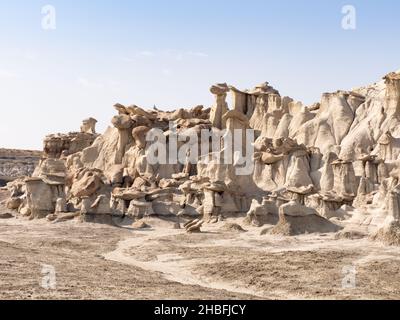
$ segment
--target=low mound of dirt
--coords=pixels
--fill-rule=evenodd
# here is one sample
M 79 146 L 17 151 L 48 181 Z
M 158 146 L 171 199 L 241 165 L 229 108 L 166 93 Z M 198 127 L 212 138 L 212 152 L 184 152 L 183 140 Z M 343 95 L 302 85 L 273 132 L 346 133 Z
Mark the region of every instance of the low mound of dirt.
M 146 223 L 143 221 L 139 220 L 139 221 L 134 222 L 132 225 L 133 228 L 138 229 L 146 229 L 151 227 Z
M 64 213 L 58 214 L 55 220 L 53 221 L 56 223 L 64 222 L 75 219 L 76 218 L 80 217 L 80 213 L 78 212 L 74 212 L 70 213 Z
M 335 239 L 338 240 L 343 239 L 356 240 L 365 238 L 367 235 L 361 232 L 354 230 L 342 230 L 335 235 Z
M 227 223 L 223 226 L 222 226 L 220 230 L 222 231 L 241 232 L 247 232 L 239 224 L 231 223 Z
M 268 214 L 267 215 L 254 217 L 247 217 L 243 220 L 243 224 L 249 226 L 261 227 L 265 225 L 275 225 L 277 224 L 279 219 L 278 215 Z
M 270 234 L 271 229 L 273 229 L 272 225 L 271 227 L 268 227 L 261 230 L 260 234 L 261 236 L 265 235 Z
M 14 217 L 12 214 L 8 213 L 0 213 L 0 219 L 10 219 Z
M 379 229 L 371 238 L 372 240 L 381 242 L 385 244 L 385 245 L 394 246 L 400 246 L 400 224 L 398 223 L 394 223 L 396 224 L 391 224 L 390 226 Z
M 275 235 L 293 236 L 305 234 L 316 233 L 329 233 L 338 232 L 341 228 L 341 227 L 318 215 L 298 216 L 294 217 L 294 216 L 281 215 L 279 221 L 277 225 L 271 229 L 270 234 Z

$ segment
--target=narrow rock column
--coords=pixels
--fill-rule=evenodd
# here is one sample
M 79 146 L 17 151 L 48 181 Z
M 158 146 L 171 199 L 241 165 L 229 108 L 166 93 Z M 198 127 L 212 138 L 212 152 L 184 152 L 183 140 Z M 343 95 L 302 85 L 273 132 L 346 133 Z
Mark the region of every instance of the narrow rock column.
M 232 110 L 225 113 L 222 119 L 223 124 L 224 128 L 225 128 L 231 132 L 232 144 L 232 149 L 233 153 L 238 151 L 243 153 L 246 149 L 246 140 L 247 138 L 246 131 L 249 127 L 249 121 L 247 117 L 243 113 Z M 240 142 L 237 136 L 234 136 L 241 133 L 241 140 Z
M 82 121 L 82 125 L 80 129 L 82 134 L 83 133 L 96 134 L 96 128 L 97 120 L 93 118 L 89 118 Z
M 386 133 L 382 135 L 378 141 L 379 147 L 379 154 L 380 158 L 384 160 L 384 161 L 393 160 L 392 157 L 392 152 L 393 138 L 390 132 L 386 132 Z
M 210 92 L 215 96 L 216 101 L 214 105 L 213 105 L 211 109 L 210 120 L 213 126 L 219 129 L 224 129 L 223 126 L 222 121 L 222 117 L 228 110 L 228 106 L 226 101 L 227 93 L 229 89 L 226 83 L 222 84 L 218 84 L 214 85 L 210 88 Z
M 329 152 L 328 154 L 324 155 L 323 159 L 324 165 L 321 171 L 321 176 L 320 185 L 321 191 L 326 192 L 328 192 L 332 190 L 334 186 L 334 168 L 332 164 L 332 163 L 338 159 L 337 155 L 333 152 Z
M 356 182 L 356 178 L 352 162 L 348 160 L 337 160 L 332 163 L 334 172 L 334 189 L 337 194 L 345 198 L 354 197 L 356 193 L 357 189 Z
M 383 160 L 379 162 L 378 167 L 377 173 L 378 177 L 378 183 L 380 184 L 384 183 L 382 182 L 389 177 L 389 174 L 385 163 Z
M 397 192 L 393 191 L 391 191 L 388 196 L 388 219 L 392 222 L 399 222 L 400 218 L 399 199 L 399 195 Z
M 65 198 L 58 198 L 56 202 L 55 211 L 56 215 L 58 213 L 62 213 L 67 212 L 67 207 Z
M 248 94 L 239 90 L 232 86 L 229 86 L 232 95 L 232 99 L 233 107 L 232 105 L 233 110 L 244 114 L 245 115 L 247 114 L 247 110 Z
M 122 164 L 122 160 L 125 153 L 125 149 L 128 144 L 132 141 L 132 132 L 131 134 L 132 121 L 128 115 L 127 115 L 119 114 L 121 115 L 114 116 L 112 120 L 112 124 L 118 129 L 119 135 L 118 145 L 115 160 L 115 164 Z
M 386 89 L 386 113 L 390 115 L 396 115 L 400 114 L 400 73 L 398 73 L 392 72 L 384 77 L 385 83 L 387 88 Z

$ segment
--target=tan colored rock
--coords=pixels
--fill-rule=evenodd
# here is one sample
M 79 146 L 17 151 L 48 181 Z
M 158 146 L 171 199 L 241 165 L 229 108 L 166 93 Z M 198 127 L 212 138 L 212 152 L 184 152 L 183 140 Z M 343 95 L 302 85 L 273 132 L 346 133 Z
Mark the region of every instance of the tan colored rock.
M 95 194 L 104 184 L 102 179 L 103 177 L 101 172 L 97 170 L 93 170 L 83 169 L 82 171 L 78 172 L 70 191 L 72 196 L 80 198 L 85 197 L 89 197 Z
M 147 134 L 150 130 L 150 128 L 145 126 L 138 126 L 140 127 L 135 127 L 132 131 L 132 136 L 135 142 L 136 147 L 140 149 L 144 149 L 146 146 L 146 136 Z
M 58 198 L 56 201 L 55 212 L 56 214 L 66 212 L 67 210 L 66 200 L 63 198 Z
M 27 196 L 27 203 L 31 213 L 31 218 L 44 218 L 49 214 L 53 214 L 55 211 L 56 203 L 57 199 L 63 196 L 64 192 L 63 185 L 59 184 L 49 184 L 45 182 L 40 178 L 30 178 L 26 180 Z
M 268 209 L 267 200 L 264 200 L 261 204 L 255 199 L 253 199 L 250 209 L 246 214 L 245 223 L 260 227 L 263 225 L 260 218 L 264 218 L 269 214 Z
M 133 228 L 138 229 L 146 229 L 151 227 L 148 224 L 141 220 L 137 220 L 139 221 L 134 222 L 132 225 Z
M 130 143 L 132 139 L 132 135 L 131 131 L 133 124 L 131 118 L 126 114 L 121 114 L 117 116 L 113 116 L 112 123 L 116 129 L 117 127 L 119 133 L 118 146 L 115 157 L 115 164 L 121 164 L 122 162 L 123 157 L 126 151 L 126 146 Z
M 391 115 L 399 115 L 400 111 L 400 73 L 398 73 L 392 72 L 385 76 L 384 78 L 387 89 L 386 92 L 386 112 Z
M 187 233 L 199 233 L 201 232 L 201 228 L 205 221 L 198 219 L 191 221 L 185 224 L 184 227 L 185 228 Z
M 354 171 L 353 164 L 351 161 L 339 160 L 332 162 L 334 174 L 334 191 L 339 195 L 346 199 L 355 197 L 357 189 L 355 172 Z
M 238 213 L 247 213 L 247 220 L 255 225 L 261 225 L 264 216 L 281 218 L 280 229 L 287 228 L 289 234 L 299 226 L 301 233 L 318 231 L 318 224 L 330 226 L 326 219 L 340 220 L 344 224 L 355 224 L 367 226 L 370 233 L 397 223 L 399 214 L 400 152 L 400 73 L 389 73 L 384 80 L 366 87 L 323 94 L 320 102 L 307 106 L 288 97 L 282 97 L 279 92 L 267 83 L 263 83 L 250 90 L 241 90 L 223 83 L 212 86 L 209 91 L 216 97 L 211 110 L 199 105 L 192 108 L 178 108 L 174 111 L 146 110 L 135 105 L 127 106 L 120 104 L 114 106 L 117 113 L 111 121 L 112 125 L 101 136 L 95 133 L 96 120 L 92 117 L 83 121 L 81 132 L 49 135 L 45 138 L 43 156 L 30 178 L 7 185 L 11 195 L 8 207 L 34 218 L 65 211 L 78 212 L 84 216 L 96 215 L 140 218 L 151 215 L 167 217 L 201 216 L 186 229 L 190 232 L 200 231 L 203 222 L 214 222 Z M 234 141 L 235 150 L 243 153 L 246 149 L 247 129 L 254 129 L 254 153 L 250 156 L 253 167 L 249 174 L 238 174 L 237 152 L 233 161 L 220 162 L 222 151 L 213 152 L 206 141 L 190 141 L 191 151 L 185 150 L 182 163 L 149 163 L 149 144 L 145 136 L 152 128 L 161 130 L 162 137 L 169 143 L 182 136 L 201 138 L 204 131 L 209 134 L 209 141 L 218 136 L 216 144 L 221 145 L 229 135 L 222 136 L 223 129 L 241 134 L 242 141 Z M 228 91 L 232 94 L 232 105 L 229 109 L 226 99 Z M 164 150 L 168 155 L 173 153 L 172 145 L 167 143 Z M 190 158 L 197 151 L 197 163 L 191 163 Z M 184 139 L 179 141 L 178 146 L 186 145 Z
M 83 120 L 81 128 L 80 128 L 82 133 L 96 134 L 96 130 L 95 127 L 97 123 L 97 120 L 93 118 L 89 118 L 84 120 Z
M 218 84 L 214 85 L 210 88 L 211 93 L 215 96 L 215 104 L 212 106 L 210 116 L 210 120 L 213 126 L 219 129 L 223 129 L 222 117 L 228 110 L 228 106 L 226 102 L 227 93 L 229 92 L 229 89 L 226 83 L 222 84 Z
M 6 203 L 6 207 L 11 210 L 17 210 L 20 206 L 22 203 L 22 199 L 20 198 L 10 198 Z

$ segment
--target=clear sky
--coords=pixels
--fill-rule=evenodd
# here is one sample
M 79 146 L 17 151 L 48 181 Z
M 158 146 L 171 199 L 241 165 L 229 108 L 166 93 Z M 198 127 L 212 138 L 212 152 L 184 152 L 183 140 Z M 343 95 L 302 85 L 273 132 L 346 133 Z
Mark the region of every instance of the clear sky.
M 211 106 L 213 99 L 209 91 L 210 85 L 217 82 L 227 82 L 243 90 L 267 80 L 283 94 L 308 104 L 319 100 L 321 93 L 350 88 L 375 82 L 385 74 L 400 69 L 400 2 L 396 0 L 341 1 L 337 0 L 228 0 L 53 0 L 44 1 L 28 0 L 0 1 L 0 147 L 42 149 L 42 138 L 48 133 L 78 131 L 82 119 L 92 116 L 99 120 L 98 131 L 103 132 L 115 112 L 112 107 L 113 103 L 135 104 L 149 109 L 155 105 L 161 110 L 199 105 Z M 42 7 L 51 4 L 56 10 L 56 30 L 42 29 Z M 356 30 L 342 29 L 343 5 L 353 5 L 356 9 Z

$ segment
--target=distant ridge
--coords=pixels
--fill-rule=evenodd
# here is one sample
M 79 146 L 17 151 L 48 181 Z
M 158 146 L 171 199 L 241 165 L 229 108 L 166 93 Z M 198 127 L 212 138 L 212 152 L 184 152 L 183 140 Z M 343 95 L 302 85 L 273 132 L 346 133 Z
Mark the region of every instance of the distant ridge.
M 28 150 L 8 149 L 0 148 L 0 187 L 5 185 L 8 182 L 23 176 L 31 176 L 42 155 L 41 151 L 32 150 Z

